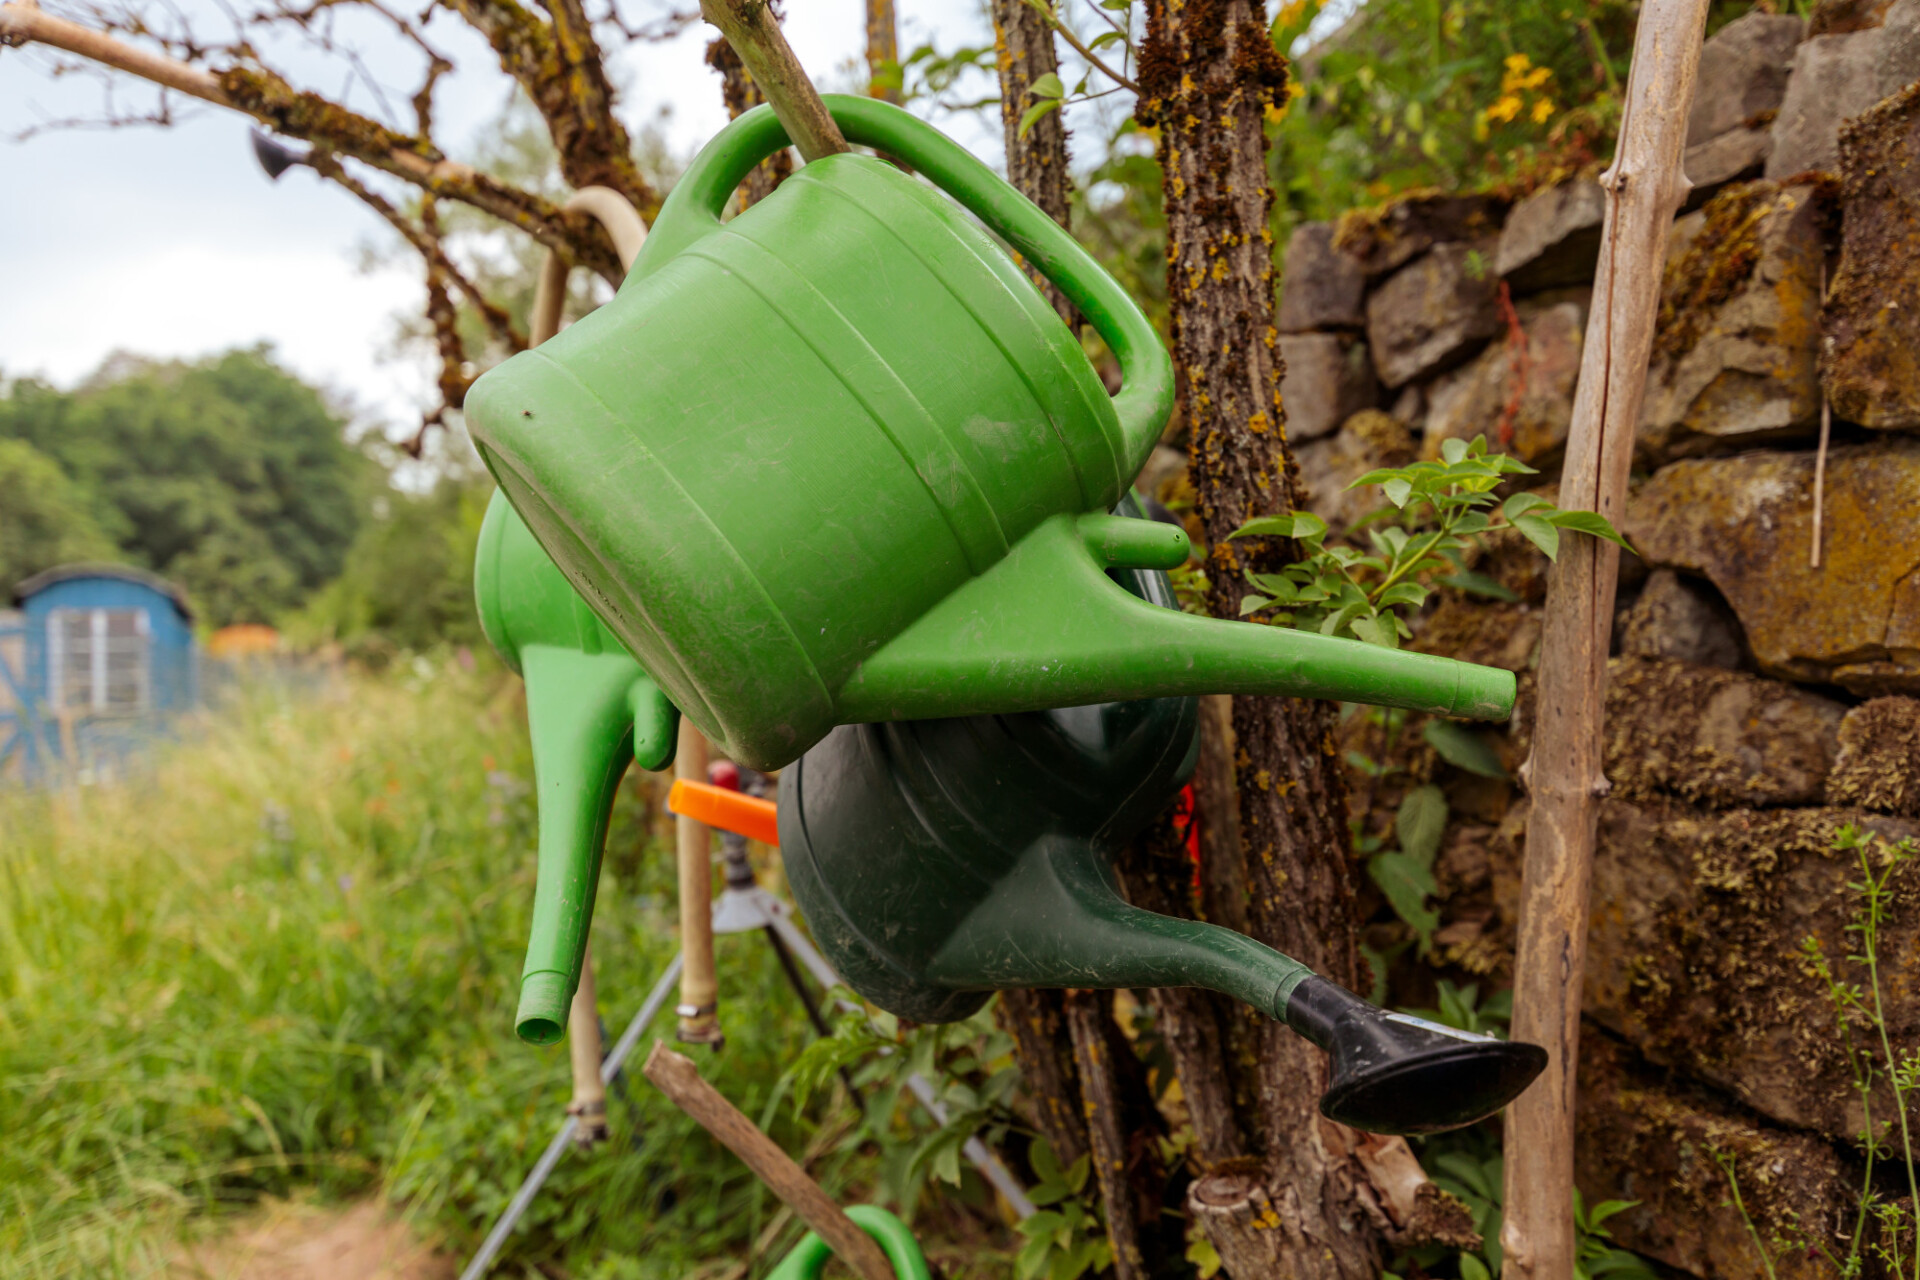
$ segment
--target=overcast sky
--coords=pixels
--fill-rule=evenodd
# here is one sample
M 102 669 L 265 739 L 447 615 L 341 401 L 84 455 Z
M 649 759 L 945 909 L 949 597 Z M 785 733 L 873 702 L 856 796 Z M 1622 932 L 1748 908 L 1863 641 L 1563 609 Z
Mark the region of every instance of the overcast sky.
M 211 107 L 172 127 L 44 132 L 23 142 L 13 137 L 39 121 L 100 114 L 99 84 L 79 77 L 51 78 L 44 58 L 0 48 L 0 376 L 40 375 L 70 385 L 116 349 L 163 357 L 190 357 L 262 340 L 272 341 L 291 368 L 360 404 L 368 417 L 409 428 L 432 397 L 432 372 L 416 360 L 384 358 L 395 312 L 418 312 L 423 290 L 412 259 L 369 273 L 359 269 L 359 246 L 381 240 L 386 229 L 350 197 L 296 168 L 275 185 L 257 168 L 247 144 L 248 120 Z M 631 126 L 657 117 L 676 151 L 689 154 L 726 122 L 717 77 L 702 64 L 711 29 L 696 23 L 672 42 L 633 46 L 613 69 L 624 90 L 622 113 Z M 827 88 L 851 87 L 864 40 L 862 0 L 788 0 L 787 34 L 804 64 Z M 459 47 L 463 73 L 439 96 L 440 137 L 456 153 L 503 105 L 509 87 L 476 39 Z M 902 52 L 933 36 L 942 50 L 991 39 L 983 12 L 972 0 L 901 0 Z M 998 163 L 996 138 L 964 124 L 958 137 Z M 641 0 L 629 12 L 645 17 L 666 12 L 659 0 Z M 124 101 L 134 107 L 151 98 L 131 90 Z

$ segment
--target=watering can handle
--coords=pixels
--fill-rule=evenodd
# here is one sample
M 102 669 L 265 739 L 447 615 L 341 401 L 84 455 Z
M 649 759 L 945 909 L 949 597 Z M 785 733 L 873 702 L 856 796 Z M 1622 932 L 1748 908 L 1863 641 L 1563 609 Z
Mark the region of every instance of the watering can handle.
M 827 108 L 850 142 L 869 146 L 905 161 L 969 210 L 1051 280 L 1095 328 L 1119 361 L 1124 384 L 1113 400 L 1129 461 L 1143 463 L 1172 410 L 1174 390 L 1170 361 L 1150 323 L 1117 283 L 1050 217 L 962 147 L 906 111 L 874 98 L 825 94 Z M 705 148 L 672 191 L 629 273 L 628 283 L 647 276 L 702 237 L 718 230 L 726 201 L 756 164 L 789 144 L 789 137 L 767 105 L 742 114 Z
M 897 1280 L 930 1280 L 930 1271 L 918 1244 L 908 1227 L 898 1218 L 886 1210 L 871 1205 L 854 1205 L 846 1207 L 845 1214 L 877 1242 L 894 1268 Z M 833 1251 L 817 1233 L 809 1232 L 768 1276 L 766 1280 L 818 1280 Z

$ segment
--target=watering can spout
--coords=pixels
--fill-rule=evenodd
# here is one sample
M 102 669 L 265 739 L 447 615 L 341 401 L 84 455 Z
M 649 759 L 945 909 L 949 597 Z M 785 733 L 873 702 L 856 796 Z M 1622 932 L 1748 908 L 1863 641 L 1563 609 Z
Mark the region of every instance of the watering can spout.
M 1119 700 L 1213 693 L 1301 696 L 1393 706 L 1464 718 L 1502 720 L 1512 713 L 1516 677 L 1508 671 L 1285 628 L 1205 618 L 1156 606 L 1126 591 L 1108 577 L 1108 570 L 1164 568 L 1186 561 L 1187 539 L 1178 529 L 1154 522 L 1095 514 L 1056 516 L 1038 527 L 993 568 L 963 586 L 866 660 L 841 691 L 844 718 L 854 722 L 1011 712 Z
M 538 864 L 533 917 L 515 1026 L 521 1040 L 548 1045 L 561 1039 L 579 976 L 592 914 L 608 817 L 620 778 L 637 755 L 646 767 L 659 768 L 671 754 L 678 719 L 655 687 L 626 654 L 589 654 L 548 645 L 532 645 L 520 651 L 534 756 L 539 819 Z
M 486 635 L 499 654 L 525 681 L 539 815 L 539 845 L 535 905 L 516 1026 L 523 1040 L 551 1044 L 562 1036 L 586 944 L 608 815 L 621 777 L 630 761 L 653 770 L 670 764 L 677 740 L 678 711 L 581 599 L 498 491 L 483 520 L 475 562 L 476 607 Z
M 962 923 L 927 967 L 928 980 L 955 988 L 1200 986 L 1230 995 L 1283 1022 L 1329 1053 L 1333 1069 L 1320 1108 L 1329 1118 L 1372 1133 L 1431 1133 L 1475 1122 L 1500 1110 L 1539 1075 L 1547 1056 L 1538 1046 L 1501 1041 L 1380 1009 L 1317 975 L 1305 966 L 1242 934 L 1203 922 L 1163 916 L 1124 903 L 1103 857 L 1086 841 L 1053 835 L 1037 842 Z

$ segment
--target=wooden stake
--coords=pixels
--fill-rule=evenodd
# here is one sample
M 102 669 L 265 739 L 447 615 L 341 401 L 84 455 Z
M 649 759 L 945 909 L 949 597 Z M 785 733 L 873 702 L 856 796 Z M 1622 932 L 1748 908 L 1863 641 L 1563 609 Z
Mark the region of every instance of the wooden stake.
M 684 965 L 682 972 L 678 1038 L 685 1042 L 719 1046 L 725 1042 L 717 1017 L 717 978 L 713 950 L 711 828 L 685 816 L 676 817 L 680 925 Z M 682 718 L 675 763 L 675 778 L 707 782 L 708 753 L 706 740 L 689 719 Z
M 772 16 L 768 0 L 700 0 L 703 18 L 722 31 L 806 161 L 850 150 L 845 139 Z
M 1576 1237 L 1572 1217 L 1575 1079 L 1593 848 L 1599 801 L 1607 790 L 1602 754 L 1603 700 L 1618 558 L 1615 545 L 1587 535 L 1564 536 L 1547 595 L 1532 756 L 1521 775 L 1532 797 L 1517 955 L 1513 1038 L 1546 1045 L 1551 1059 L 1544 1076 L 1509 1108 L 1505 1129 L 1505 1264 L 1509 1280 L 1572 1280 Z M 1624 513 L 1633 446 L 1652 346 L 1669 227 L 1688 187 L 1681 164 L 1709 0 L 1646 0 L 1641 9 L 1616 158 L 1601 180 L 1607 194 L 1602 246 L 1559 497 L 1562 508 L 1595 510 L 1618 524 Z
M 668 1048 L 664 1042 L 656 1042 L 643 1068 L 644 1075 L 670 1099 L 736 1155 L 864 1280 L 897 1280 L 881 1249 L 785 1152 L 701 1076 L 691 1059 Z

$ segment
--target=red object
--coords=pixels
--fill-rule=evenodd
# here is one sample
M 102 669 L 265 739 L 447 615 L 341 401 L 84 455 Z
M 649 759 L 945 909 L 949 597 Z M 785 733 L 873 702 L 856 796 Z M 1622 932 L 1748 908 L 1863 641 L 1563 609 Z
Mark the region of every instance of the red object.
M 680 778 L 674 782 L 667 801 L 670 811 L 711 827 L 745 836 L 769 845 L 778 845 L 777 806 L 774 802 L 743 794 L 737 790 Z
M 712 785 L 732 791 L 740 791 L 740 773 L 737 765 L 727 760 L 719 760 L 711 763 L 708 768 L 709 781 Z

